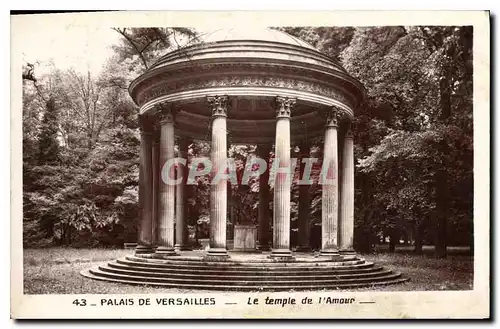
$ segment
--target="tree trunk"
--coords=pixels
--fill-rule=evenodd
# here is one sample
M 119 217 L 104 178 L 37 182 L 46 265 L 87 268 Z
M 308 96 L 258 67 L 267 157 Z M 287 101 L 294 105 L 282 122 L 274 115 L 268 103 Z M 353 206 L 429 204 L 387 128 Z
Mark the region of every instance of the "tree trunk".
M 71 228 L 70 224 L 67 224 L 66 235 L 66 245 L 69 246 L 71 245 Z
M 195 204 L 191 209 L 194 222 L 194 226 L 195 230 L 194 235 L 194 240 L 195 246 L 199 246 L 200 245 L 199 240 L 199 223 L 198 225 L 199 212 L 197 208 L 197 204 Z
M 372 253 L 372 240 L 371 223 L 372 215 L 374 211 L 372 206 L 371 181 L 369 175 L 363 174 L 360 178 L 362 193 L 362 197 L 361 202 L 364 207 L 362 214 L 363 218 L 362 221 L 362 225 L 356 229 L 355 250 L 364 253 Z M 368 148 L 365 146 L 366 150 Z
M 436 184 L 436 207 L 435 230 L 435 258 L 446 258 L 447 254 L 447 238 L 446 234 L 447 218 L 447 184 L 448 179 L 446 170 L 438 170 L 436 177 L 437 186 Z
M 62 224 L 61 227 L 61 231 L 60 244 L 61 246 L 65 246 L 67 242 L 67 224 Z
M 435 183 L 436 199 L 435 222 L 435 258 L 446 258 L 447 237 L 446 236 L 446 227 L 448 207 L 448 173 L 446 169 L 449 165 L 448 160 L 449 149 L 446 139 L 440 142 L 440 147 L 442 154 L 441 168 L 437 170 Z M 442 123 L 446 124 L 451 116 L 452 112 L 451 101 L 451 97 L 452 79 L 449 71 L 444 68 L 439 85 L 440 107 L 440 114 L 439 118 Z M 450 58 L 452 57 L 454 49 L 450 46 L 446 51 L 446 55 Z
M 407 231 L 407 245 L 412 245 L 413 241 L 414 237 L 413 239 L 413 231 L 414 230 L 410 229 L 408 230 Z
M 355 250 L 361 253 L 370 253 L 372 252 L 371 239 L 371 232 L 367 231 L 363 231 L 360 235 L 359 233 L 357 240 L 356 238 Z
M 195 230 L 194 235 L 195 245 L 198 246 L 199 244 L 199 240 L 198 235 L 199 237 L 199 231 L 197 221 L 195 224 Z
M 469 241 L 470 251 L 470 255 L 474 255 L 474 228 L 472 224 L 471 231 L 469 234 Z
M 437 222 L 436 223 L 436 230 L 435 235 L 436 233 L 435 246 L 435 257 L 438 258 L 446 258 L 447 254 L 447 250 L 446 249 L 447 245 L 446 240 L 446 220 L 442 218 L 438 218 Z
M 389 253 L 394 253 L 395 251 L 396 246 L 398 243 L 399 238 L 396 232 L 391 232 L 390 236 L 389 247 Z
M 414 253 L 417 254 L 422 254 L 423 240 L 423 225 L 422 223 L 418 223 L 415 227 L 415 240 Z

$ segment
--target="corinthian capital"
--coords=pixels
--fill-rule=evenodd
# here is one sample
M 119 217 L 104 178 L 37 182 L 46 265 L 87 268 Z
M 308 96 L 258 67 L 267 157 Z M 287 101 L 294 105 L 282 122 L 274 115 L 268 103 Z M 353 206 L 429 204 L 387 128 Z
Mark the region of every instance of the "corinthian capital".
M 331 127 L 338 128 L 339 126 L 339 122 L 343 115 L 343 111 L 339 108 L 335 106 L 334 106 L 325 113 L 325 121 L 326 119 L 325 126 L 327 127 Z
M 166 108 L 159 112 L 158 113 L 159 120 L 160 124 L 170 123 L 174 123 L 175 117 L 173 109 L 169 107 L 170 108 Z
M 354 138 L 353 131 L 353 125 L 350 121 L 346 126 L 345 137 L 346 138 L 352 139 Z
M 165 103 L 161 103 L 155 104 L 156 115 L 158 122 L 162 125 L 166 123 L 173 123 L 175 119 L 175 109 L 173 105 L 174 104 L 163 102 Z
M 229 96 L 207 96 L 207 101 L 210 106 L 212 112 L 212 116 L 215 117 L 219 116 L 223 117 L 227 117 L 228 97 Z
M 291 114 L 291 111 L 296 102 L 296 98 L 292 98 L 277 96 L 276 99 L 276 118 L 290 118 Z
M 139 127 L 141 134 L 151 134 L 154 130 L 154 123 L 151 117 L 147 115 L 143 114 L 140 114 L 138 118 L 139 123 Z

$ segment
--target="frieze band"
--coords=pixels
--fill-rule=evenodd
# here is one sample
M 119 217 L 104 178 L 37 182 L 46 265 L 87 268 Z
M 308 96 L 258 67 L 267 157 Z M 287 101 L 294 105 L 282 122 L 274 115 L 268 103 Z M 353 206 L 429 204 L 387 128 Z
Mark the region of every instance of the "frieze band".
M 190 79 L 157 85 L 137 94 L 137 100 L 138 104 L 142 105 L 151 100 L 165 95 L 179 92 L 193 90 L 209 88 L 234 87 L 262 87 L 281 88 L 307 92 L 331 98 L 340 101 L 354 109 L 354 102 L 351 98 L 344 95 L 332 87 L 326 84 L 318 82 L 299 80 L 297 78 L 277 77 L 264 77 L 252 75 L 240 76 L 227 76 L 215 75 L 209 77 Z
M 156 85 L 161 81 L 167 81 L 173 77 L 188 77 L 171 83 L 173 89 L 177 89 L 178 84 L 187 84 L 183 82 L 187 80 L 192 81 L 194 75 L 200 76 L 200 69 L 203 73 L 202 76 L 213 79 L 222 76 L 233 76 L 235 71 L 242 72 L 239 76 L 248 76 L 249 72 L 256 72 L 260 71 L 268 73 L 270 77 L 284 79 L 292 77 L 294 80 L 298 77 L 305 76 L 315 80 L 319 83 L 332 79 L 332 76 L 321 72 L 312 72 L 304 68 L 256 63 L 251 64 L 231 63 L 218 63 L 216 64 L 207 64 L 196 66 L 196 68 L 190 66 L 181 68 L 175 70 L 157 74 L 154 78 L 143 81 L 137 86 L 141 90 L 146 90 L 150 89 Z M 136 98 L 138 103 L 142 103 L 139 93 Z M 347 94 L 350 91 L 346 90 Z

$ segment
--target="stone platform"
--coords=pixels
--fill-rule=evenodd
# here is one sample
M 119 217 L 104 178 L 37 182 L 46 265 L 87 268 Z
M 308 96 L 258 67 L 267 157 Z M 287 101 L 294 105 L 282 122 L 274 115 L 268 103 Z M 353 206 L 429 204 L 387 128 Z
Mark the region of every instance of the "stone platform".
M 131 284 L 149 285 L 176 288 L 233 291 L 269 291 L 343 289 L 367 287 L 400 283 L 409 280 L 398 273 L 366 261 L 354 255 L 343 256 L 336 260 L 326 257 L 305 253 L 294 253 L 294 258 L 285 262 L 269 258 L 270 253 L 251 254 L 245 253 L 230 252 L 230 257 L 224 261 L 211 261 L 204 258 L 205 252 L 199 251 L 191 251 L 163 259 L 152 258 L 152 255 L 130 256 L 81 272 L 85 276 L 93 279 Z

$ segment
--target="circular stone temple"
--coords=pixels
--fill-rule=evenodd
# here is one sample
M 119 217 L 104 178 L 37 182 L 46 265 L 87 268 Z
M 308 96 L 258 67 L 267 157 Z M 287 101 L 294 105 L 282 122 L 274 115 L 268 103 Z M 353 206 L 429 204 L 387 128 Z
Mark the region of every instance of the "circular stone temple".
M 140 215 L 138 244 L 134 255 L 82 272 L 86 277 L 128 283 L 203 289 L 244 290 L 269 290 L 346 288 L 403 282 L 402 275 L 367 262 L 356 256 L 353 249 L 354 213 L 354 146 L 350 123 L 364 98 L 365 91 L 361 83 L 349 75 L 339 64 L 304 41 L 280 31 L 269 29 L 256 30 L 222 29 L 203 35 L 200 43 L 178 49 L 163 56 L 143 74 L 131 83 L 129 90 L 131 97 L 140 108 L 139 118 L 141 135 L 139 191 Z M 189 140 L 211 140 L 212 173 L 227 165 L 228 143 L 257 145 L 257 155 L 268 162 L 274 145 L 274 159 L 282 169 L 291 166 L 291 146 L 298 146 L 302 155 L 308 157 L 311 140 L 323 139 L 323 168 L 332 176 L 322 184 L 321 251 L 315 254 L 310 251 L 308 184 L 299 186 L 298 249 L 292 253 L 290 246 L 290 201 L 292 180 L 276 178 L 272 194 L 268 183 L 269 172 L 260 175 L 256 241 L 257 249 L 251 253 L 228 251 L 226 241 L 227 231 L 227 179 L 212 185 L 210 192 L 210 235 L 208 251 L 190 251 L 186 214 L 186 179 L 189 164 L 182 166 L 184 180 L 178 185 L 167 185 L 161 178 L 162 166 L 173 158 L 187 158 Z M 273 202 L 272 217 L 268 214 L 271 196 Z M 179 153 L 173 152 L 177 140 Z

